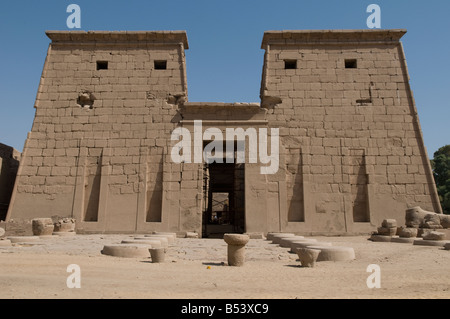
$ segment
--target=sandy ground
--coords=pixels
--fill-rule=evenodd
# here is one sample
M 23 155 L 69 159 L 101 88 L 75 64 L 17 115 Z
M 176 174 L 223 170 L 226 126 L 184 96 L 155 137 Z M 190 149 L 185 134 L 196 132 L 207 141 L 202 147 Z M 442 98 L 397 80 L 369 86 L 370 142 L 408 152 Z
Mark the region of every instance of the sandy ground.
M 151 263 L 151 258 L 123 258 L 101 255 L 104 244 L 117 243 L 132 236 L 126 235 L 78 235 L 74 237 L 43 239 L 34 245 L 15 244 L 11 247 L 0 247 L 0 299 L 24 298 L 93 299 L 105 298 L 190 299 L 244 299 L 333 298 L 450 298 L 450 252 L 438 247 L 416 246 L 408 244 L 371 242 L 365 237 L 314 237 L 321 241 L 331 241 L 334 246 L 347 246 L 355 248 L 356 260 L 343 262 L 318 262 L 314 268 L 301 267 L 296 255 L 289 253 L 287 248 L 282 248 L 266 240 L 252 239 L 246 247 L 246 264 L 242 267 L 230 267 L 226 265 L 227 246 L 222 239 L 191 239 L 179 238 L 169 247 L 165 264 Z M 381 270 L 381 289 L 368 289 L 366 282 L 369 275 L 366 268 L 371 264 L 378 264 Z M 66 282 L 69 275 L 66 268 L 71 264 L 78 264 L 81 270 L 81 288 L 68 288 Z

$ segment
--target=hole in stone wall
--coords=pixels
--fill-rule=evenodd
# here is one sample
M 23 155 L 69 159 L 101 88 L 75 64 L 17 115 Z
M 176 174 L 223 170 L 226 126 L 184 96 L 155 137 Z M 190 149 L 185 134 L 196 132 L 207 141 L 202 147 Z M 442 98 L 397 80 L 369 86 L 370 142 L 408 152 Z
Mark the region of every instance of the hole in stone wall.
M 345 68 L 348 69 L 356 69 L 357 67 L 357 60 L 355 59 L 346 59 L 345 62 Z
M 156 60 L 158 61 L 154 61 L 154 66 L 155 70 L 166 70 L 167 68 L 167 61 L 165 60 Z
M 284 60 L 285 64 L 285 69 L 297 69 L 297 60 Z
M 108 68 L 108 61 L 97 61 L 97 70 L 107 70 Z

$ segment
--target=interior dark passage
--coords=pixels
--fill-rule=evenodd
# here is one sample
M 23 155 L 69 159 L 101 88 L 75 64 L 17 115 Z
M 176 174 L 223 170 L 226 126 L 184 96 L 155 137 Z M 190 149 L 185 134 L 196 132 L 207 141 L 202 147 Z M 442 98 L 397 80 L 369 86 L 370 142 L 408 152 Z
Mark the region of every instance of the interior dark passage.
M 204 186 L 203 193 L 204 197 L 203 218 L 203 232 L 202 236 L 205 238 L 222 238 L 225 233 L 245 233 L 244 176 L 244 164 L 224 163 L 213 163 L 211 164 L 204 164 Z

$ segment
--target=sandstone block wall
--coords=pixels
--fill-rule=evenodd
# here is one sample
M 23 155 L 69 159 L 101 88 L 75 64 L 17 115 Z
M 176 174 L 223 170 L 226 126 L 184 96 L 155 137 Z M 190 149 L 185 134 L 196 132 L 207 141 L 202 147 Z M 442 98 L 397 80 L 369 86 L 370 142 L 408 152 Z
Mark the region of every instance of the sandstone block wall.
M 77 218 L 78 230 L 113 231 L 134 232 L 146 222 L 159 222 L 151 230 L 158 229 L 161 221 L 167 228 L 167 218 L 162 216 L 163 174 L 171 174 L 171 164 L 165 160 L 171 132 L 175 125 L 172 120 L 177 116 L 177 100 L 187 96 L 184 56 L 184 50 L 188 47 L 186 34 L 181 32 L 63 32 L 46 32 L 51 40 L 35 104 L 36 115 L 24 149 L 24 161 L 19 172 L 14 202 L 9 215 L 27 218 L 57 215 Z M 93 100 L 86 104 L 79 101 L 83 94 L 89 94 Z M 171 192 L 170 180 L 167 185 L 167 193 Z M 171 197 L 178 207 L 178 198 Z M 160 62 L 165 62 L 165 68 L 161 68 Z
M 303 208 L 303 215 L 299 219 L 304 225 L 294 224 L 296 220 L 288 215 L 286 229 L 293 231 L 300 228 L 307 230 L 339 231 L 357 231 L 378 223 L 390 215 L 402 221 L 406 207 L 422 206 L 437 212 L 441 210 L 423 140 L 412 93 L 404 54 L 400 39 L 406 30 L 366 31 L 304 31 L 265 32 L 262 47 L 266 51 L 261 92 L 262 104 L 269 110 L 268 115 L 269 126 L 278 126 L 286 152 L 288 193 L 296 188 L 304 191 L 290 194 L 291 201 L 298 202 Z M 294 168 L 299 160 L 302 164 L 302 170 Z
M 235 181 L 229 191 L 232 196 L 236 230 L 240 232 L 261 232 L 284 231 L 306 234 L 366 233 L 376 229 L 383 219 L 403 220 L 406 208 L 418 206 L 437 213 L 441 210 L 423 140 L 412 93 L 404 53 L 400 40 L 405 30 L 356 30 L 352 31 L 269 31 L 264 34 L 262 47 L 265 51 L 261 85 L 261 103 L 225 103 L 187 102 L 185 51 L 188 47 L 186 33 L 181 31 L 139 32 L 46 32 L 51 40 L 35 104 L 36 114 L 32 129 L 27 138 L 7 218 L 70 217 L 77 219 L 77 232 L 132 232 L 162 231 L 203 233 L 205 224 L 205 209 L 208 199 L 208 170 L 203 163 L 174 163 L 171 158 L 171 132 L 179 126 L 193 131 L 194 120 L 203 120 L 202 133 L 213 126 L 223 132 L 228 128 L 280 128 L 280 169 L 273 175 L 260 174 L 261 162 L 246 163 L 234 169 Z M 220 167 L 213 172 L 220 181 Z

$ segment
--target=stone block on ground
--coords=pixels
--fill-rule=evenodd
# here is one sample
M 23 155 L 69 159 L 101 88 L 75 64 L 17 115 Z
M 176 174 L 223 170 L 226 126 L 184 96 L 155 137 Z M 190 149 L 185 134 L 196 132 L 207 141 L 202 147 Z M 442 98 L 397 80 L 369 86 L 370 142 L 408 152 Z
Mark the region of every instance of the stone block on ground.
M 393 227 L 389 228 L 385 227 L 379 227 L 377 228 L 377 232 L 379 235 L 388 236 L 395 236 L 397 232 L 397 227 Z
M 275 244 L 280 244 L 282 238 L 293 237 L 295 236 L 295 234 L 289 233 L 281 233 L 279 234 L 274 234 L 272 238 L 272 243 Z
M 431 231 L 422 236 L 423 239 L 426 240 L 436 240 L 438 241 L 445 240 L 446 234 L 444 233 L 433 231 Z
M 394 219 L 384 219 L 382 223 L 382 227 L 386 228 L 390 228 L 397 227 L 397 221 Z
M 243 266 L 245 262 L 245 246 L 248 242 L 250 238 L 246 235 L 240 234 L 224 234 L 224 241 L 228 244 L 227 248 L 228 264 L 230 266 Z
M 134 239 L 138 241 L 142 241 L 155 240 L 160 242 L 162 248 L 168 248 L 169 244 L 168 238 L 160 236 L 148 236 L 144 237 L 135 237 Z
M 298 249 L 297 250 L 297 254 L 301 263 L 302 267 L 314 267 L 319 255 L 321 251 L 320 249 L 300 248 Z
M 296 241 L 291 243 L 290 252 L 295 253 L 297 253 L 297 250 L 301 248 L 308 248 L 308 246 L 313 246 L 311 245 L 320 246 L 332 246 L 332 243 L 330 242 L 319 242 L 315 239 L 307 241 Z
M 37 218 L 32 220 L 32 227 L 33 235 L 38 236 L 48 235 L 52 235 L 54 229 L 54 225 L 52 219 L 50 218 Z
M 445 229 L 450 229 L 450 215 L 446 215 L 443 214 L 439 215 L 441 223 L 441 226 Z
M 278 232 L 269 232 L 268 234 L 267 232 L 266 238 L 267 240 L 272 241 L 274 236 L 274 235 L 278 234 L 282 234 Z
M 287 248 L 289 248 L 291 243 L 292 242 L 296 240 L 302 240 L 305 238 L 302 236 L 292 236 L 288 237 L 282 237 L 280 240 L 280 247 Z
M 402 238 L 413 238 L 417 237 L 418 233 L 418 229 L 417 228 L 405 227 L 400 227 L 398 231 L 398 235 Z
M 3 237 L 4 237 L 5 233 L 5 229 L 0 227 L 0 238 Z
M 163 248 L 150 248 L 149 251 L 151 256 L 152 262 L 153 263 L 163 263 L 165 260 L 165 249 Z
M 306 248 L 320 250 L 320 253 L 317 259 L 317 262 L 324 261 L 347 261 L 355 259 L 355 253 L 353 247 L 332 246 L 326 247 L 328 246 L 309 246 Z
M 414 239 L 413 245 L 430 246 L 443 247 L 448 243 L 450 243 L 450 241 L 442 240 L 430 240 L 416 239 L 415 241 Z
M 159 240 L 143 240 L 129 239 L 127 240 L 122 240 L 121 243 L 124 244 L 128 244 L 145 245 L 149 246 L 152 248 L 164 248 Z
M 149 238 L 166 238 L 168 242 L 168 244 L 173 244 L 175 241 L 176 236 L 169 234 L 153 233 L 155 234 L 149 234 L 144 236 L 144 237 Z
M 372 234 L 370 238 L 368 239 L 374 242 L 391 242 L 391 239 L 397 236 L 389 236 L 376 234 Z
M 441 220 L 438 214 L 431 213 L 426 215 L 425 216 L 422 222 L 419 227 L 423 228 L 436 229 L 442 229 Z
M 54 216 L 52 218 L 54 226 L 54 232 L 74 232 L 76 224 L 75 223 L 75 219 L 71 218 L 65 218 Z
M 137 244 L 139 245 L 129 244 L 119 244 L 117 245 L 105 245 L 101 253 L 105 255 L 113 256 L 117 257 L 134 258 L 139 258 L 150 257 L 150 253 L 149 250 L 151 247 L 147 245 L 143 245 Z
M 424 211 L 421 207 L 417 206 L 406 210 L 405 219 L 406 223 L 405 223 L 407 227 L 409 227 L 418 228 L 424 219 L 426 215 L 427 215 L 433 212 Z
M 195 232 L 186 232 L 185 238 L 199 238 L 199 234 Z

